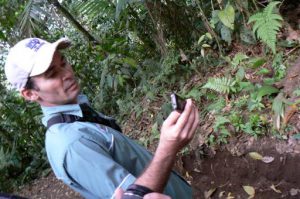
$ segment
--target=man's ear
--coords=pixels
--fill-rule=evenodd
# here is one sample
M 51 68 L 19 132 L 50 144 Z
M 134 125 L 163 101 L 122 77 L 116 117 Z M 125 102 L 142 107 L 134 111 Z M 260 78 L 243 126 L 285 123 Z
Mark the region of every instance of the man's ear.
M 30 101 L 35 102 L 37 101 L 39 97 L 36 91 L 32 89 L 22 89 L 20 92 L 21 94 L 25 99 L 26 100 Z

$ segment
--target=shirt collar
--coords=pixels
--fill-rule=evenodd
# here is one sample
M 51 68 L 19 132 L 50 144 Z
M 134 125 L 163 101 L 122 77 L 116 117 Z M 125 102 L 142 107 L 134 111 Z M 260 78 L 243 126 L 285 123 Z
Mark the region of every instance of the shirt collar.
M 81 110 L 79 104 L 85 103 L 89 104 L 89 102 L 86 96 L 84 95 L 78 95 L 77 99 L 78 103 L 76 104 L 71 104 L 54 106 L 50 107 L 42 106 L 41 107 L 43 114 L 42 122 L 45 126 L 47 125 L 47 121 L 54 116 L 60 114 L 69 114 L 78 116 L 82 117 L 83 115 Z

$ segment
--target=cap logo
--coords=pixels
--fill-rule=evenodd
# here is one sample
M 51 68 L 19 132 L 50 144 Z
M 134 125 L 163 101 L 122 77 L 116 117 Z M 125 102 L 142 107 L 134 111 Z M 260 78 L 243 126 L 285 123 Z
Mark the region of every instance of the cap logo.
M 35 51 L 35 52 L 38 51 L 41 46 L 45 44 L 45 42 L 40 42 L 40 40 L 38 39 L 32 39 L 26 44 L 26 48 L 27 47 Z

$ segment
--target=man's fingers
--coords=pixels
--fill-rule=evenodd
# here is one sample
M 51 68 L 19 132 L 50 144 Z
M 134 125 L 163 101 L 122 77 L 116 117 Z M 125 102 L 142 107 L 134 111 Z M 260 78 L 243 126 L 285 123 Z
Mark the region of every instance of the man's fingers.
M 191 135 L 190 131 L 193 125 L 195 118 L 195 108 L 193 104 L 193 107 L 191 111 L 187 121 L 184 127 L 183 126 L 182 134 L 186 136 L 188 138 L 190 138 L 190 133 Z
M 178 119 L 176 125 L 178 129 L 183 129 L 185 126 L 187 122 L 187 120 L 188 120 L 193 107 L 193 104 L 191 99 L 188 99 L 184 110 Z
M 165 125 L 169 127 L 175 124 L 180 116 L 180 113 L 176 111 L 171 112 L 170 114 L 164 122 L 164 126 Z

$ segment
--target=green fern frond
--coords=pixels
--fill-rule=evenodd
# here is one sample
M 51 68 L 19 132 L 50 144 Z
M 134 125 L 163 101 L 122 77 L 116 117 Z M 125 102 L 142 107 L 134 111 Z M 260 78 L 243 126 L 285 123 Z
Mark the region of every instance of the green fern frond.
M 210 78 L 207 83 L 203 86 L 203 88 L 207 88 L 215 91 L 220 93 L 224 93 L 227 94 L 231 92 L 231 91 L 234 92 L 236 91 L 235 87 L 236 81 L 229 78 L 223 77 L 219 78 Z
M 257 38 L 259 39 L 272 49 L 272 50 L 275 55 L 276 51 L 275 49 L 276 47 L 276 36 L 278 32 L 282 25 L 281 21 L 284 19 L 279 15 L 280 14 L 274 13 L 274 7 L 281 2 L 275 1 L 270 3 L 269 4 L 266 8 L 264 8 L 263 12 L 257 13 L 251 16 L 249 19 L 248 23 L 250 23 L 254 22 L 253 29 L 253 31 Z
M 74 11 L 76 13 L 80 13 L 83 15 L 88 16 L 88 18 L 92 19 L 96 17 L 104 15 L 108 15 L 113 16 L 114 14 L 114 10 L 113 12 L 112 5 L 108 2 L 110 1 L 100 0 L 91 0 L 89 1 L 75 1 L 71 4 L 70 5 L 70 9 Z
M 267 16 L 273 13 L 273 11 L 277 4 L 280 4 L 282 2 L 276 1 L 272 2 L 271 1 L 268 5 L 264 10 L 265 11 L 263 11 L 266 16 Z

